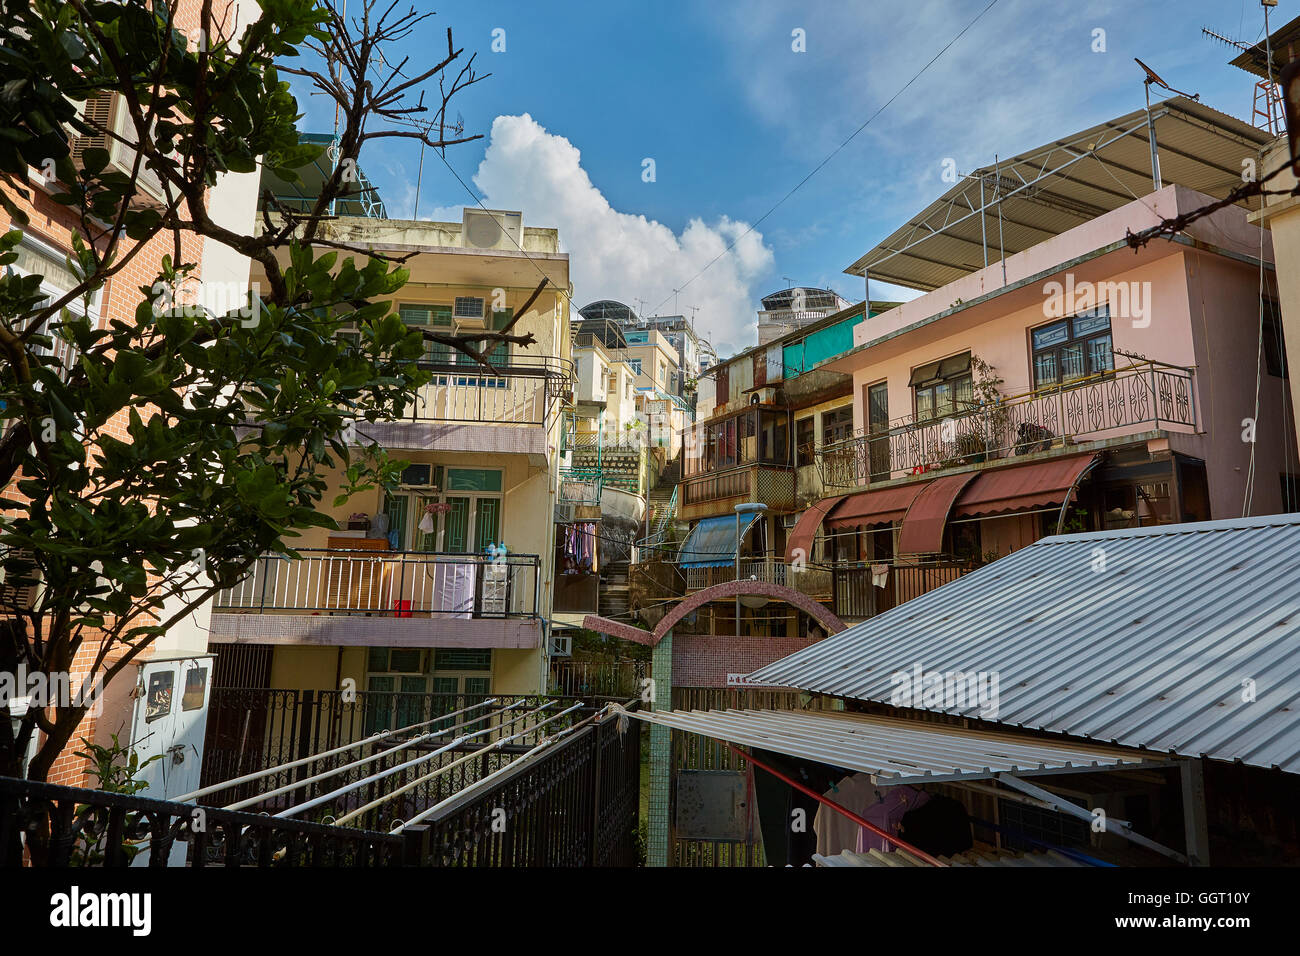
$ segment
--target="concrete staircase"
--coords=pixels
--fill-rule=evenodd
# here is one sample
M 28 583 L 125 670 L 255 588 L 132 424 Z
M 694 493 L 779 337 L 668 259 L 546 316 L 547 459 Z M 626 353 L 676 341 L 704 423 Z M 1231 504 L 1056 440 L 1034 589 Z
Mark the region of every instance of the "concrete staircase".
M 603 564 L 600 573 L 599 614 L 604 617 L 616 620 L 627 620 L 629 616 L 629 564 L 626 560 Z

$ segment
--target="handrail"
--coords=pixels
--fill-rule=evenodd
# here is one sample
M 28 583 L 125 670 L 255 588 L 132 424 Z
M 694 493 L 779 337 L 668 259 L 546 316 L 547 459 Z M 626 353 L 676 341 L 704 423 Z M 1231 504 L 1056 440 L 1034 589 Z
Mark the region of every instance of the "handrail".
M 1148 360 L 1097 376 L 979 404 L 944 417 L 915 422 L 910 415 L 888 428 L 871 432 L 858 429 L 855 436 L 822 446 L 814 452 L 826 488 L 849 488 L 901 476 L 1045 451 L 1082 436 L 1142 424 L 1195 428 L 1194 369 Z

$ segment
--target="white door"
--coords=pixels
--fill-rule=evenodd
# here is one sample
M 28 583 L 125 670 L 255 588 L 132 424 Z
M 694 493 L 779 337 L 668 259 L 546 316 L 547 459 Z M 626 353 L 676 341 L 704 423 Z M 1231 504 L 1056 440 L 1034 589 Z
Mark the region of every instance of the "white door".
M 138 795 L 158 799 L 170 799 L 199 789 L 213 661 L 211 655 L 148 661 L 140 666 L 141 693 L 135 702 L 131 738 L 132 746 L 142 762 L 156 755 L 162 756 L 143 769 L 137 778 L 150 785 Z M 176 841 L 168 860 L 170 866 L 184 866 L 188 844 Z M 146 865 L 148 856 L 147 850 L 133 859 L 133 865 Z

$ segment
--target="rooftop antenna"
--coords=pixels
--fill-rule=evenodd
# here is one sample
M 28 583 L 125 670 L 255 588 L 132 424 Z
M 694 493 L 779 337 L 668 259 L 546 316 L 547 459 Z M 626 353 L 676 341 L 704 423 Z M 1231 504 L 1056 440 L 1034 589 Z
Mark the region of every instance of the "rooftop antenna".
M 1160 170 L 1159 161 L 1158 147 L 1151 110 L 1150 90 L 1153 83 L 1178 95 L 1199 101 L 1199 94 L 1191 94 L 1175 89 L 1167 83 L 1153 70 L 1139 59 L 1135 57 L 1135 62 L 1141 67 L 1145 74 L 1144 85 L 1151 157 L 1152 177 L 1155 190 L 1161 190 L 1163 186 Z
M 1282 95 L 1273 79 L 1273 57 L 1269 48 L 1268 60 L 1265 65 L 1269 73 L 1269 77 L 1255 84 L 1255 100 L 1251 105 L 1251 121 L 1256 130 L 1265 130 L 1274 135 L 1282 132 Z M 1258 43 L 1244 43 L 1240 40 L 1236 40 L 1203 26 L 1200 31 L 1211 39 L 1248 53 L 1258 48 Z M 1269 8 L 1264 7 L 1265 31 L 1265 48 L 1269 47 L 1268 28 Z
M 783 280 L 787 282 L 787 289 L 791 288 L 794 280 L 790 277 L 782 276 Z

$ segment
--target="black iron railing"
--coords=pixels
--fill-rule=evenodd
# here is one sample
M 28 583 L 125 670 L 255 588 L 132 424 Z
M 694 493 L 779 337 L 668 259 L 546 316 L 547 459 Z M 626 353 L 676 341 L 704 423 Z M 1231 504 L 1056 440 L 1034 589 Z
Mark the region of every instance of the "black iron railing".
M 1151 361 L 1139 363 L 1086 381 L 1039 390 L 926 421 L 898 420 L 891 427 L 821 447 L 815 455 L 826 488 L 851 488 L 877 481 L 1042 452 L 1137 425 L 1195 430 L 1194 370 Z
M 529 867 L 628 866 L 637 865 L 637 820 L 639 804 L 640 723 L 632 718 L 608 714 L 591 718 L 542 752 L 537 759 L 524 759 L 505 769 L 495 780 L 455 799 L 426 820 L 419 853 L 424 865 Z
M 368 867 L 419 864 L 419 854 L 405 855 L 411 837 L 281 819 L 261 815 L 4 777 L 0 777 L 0 860 L 5 866 L 96 867 L 120 868 L 132 865 L 169 866 L 176 846 L 184 845 L 186 866 L 294 867 L 299 866 Z

